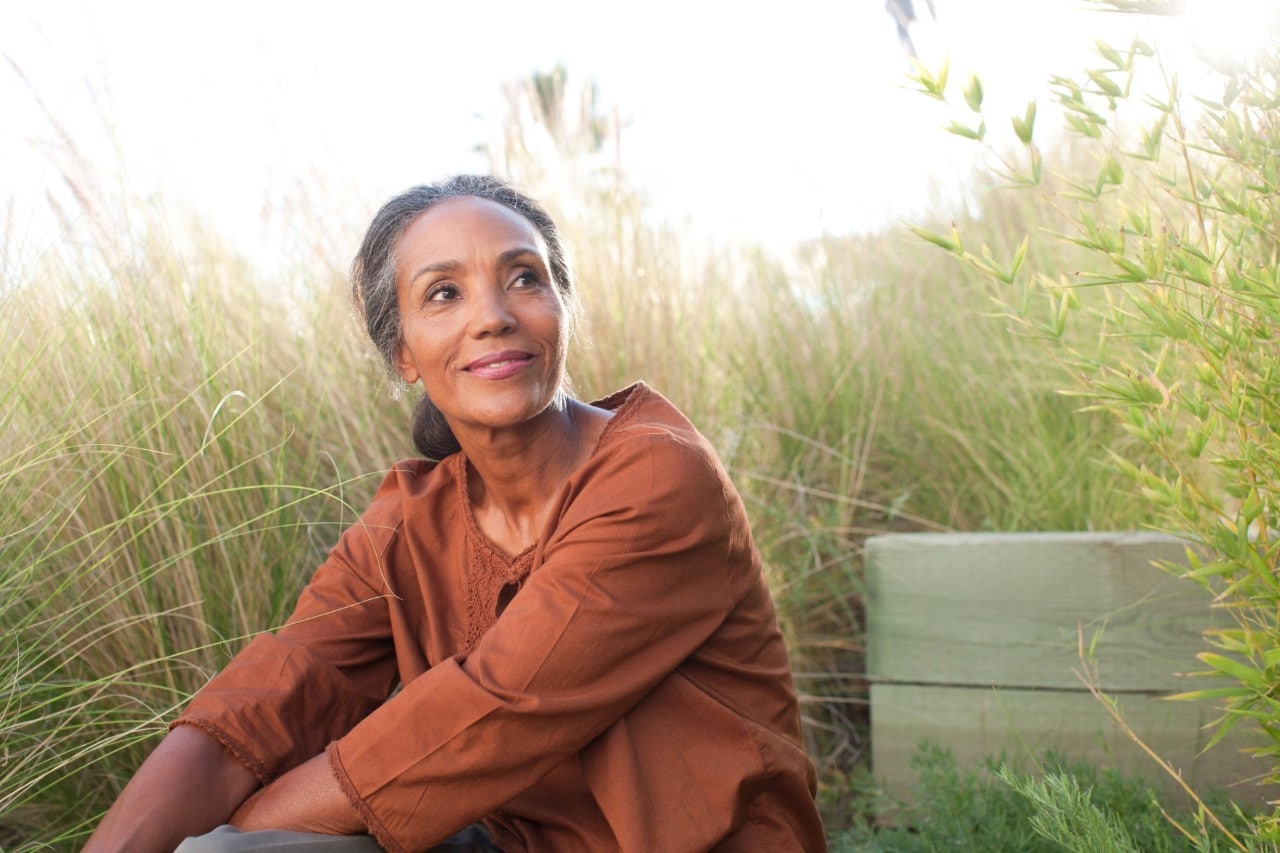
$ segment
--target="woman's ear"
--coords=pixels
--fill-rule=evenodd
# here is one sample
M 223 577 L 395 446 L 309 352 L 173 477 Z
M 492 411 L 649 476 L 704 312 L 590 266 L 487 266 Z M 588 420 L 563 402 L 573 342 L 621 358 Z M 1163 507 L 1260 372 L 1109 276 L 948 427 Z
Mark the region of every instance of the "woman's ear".
M 397 371 L 403 380 L 408 384 L 413 385 L 422 377 L 411 356 L 402 342 L 396 346 L 394 360 Z

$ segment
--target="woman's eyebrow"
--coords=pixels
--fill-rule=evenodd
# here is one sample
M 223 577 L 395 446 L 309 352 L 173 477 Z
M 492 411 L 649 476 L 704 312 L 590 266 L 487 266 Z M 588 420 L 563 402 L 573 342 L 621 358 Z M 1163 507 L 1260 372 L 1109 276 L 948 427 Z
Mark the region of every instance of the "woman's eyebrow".
M 530 246 L 521 246 L 507 250 L 499 255 L 498 260 L 500 264 L 506 264 L 527 255 L 531 255 L 537 258 L 541 262 L 543 262 L 542 254 L 537 248 Z
M 414 282 L 423 275 L 430 273 L 450 273 L 455 272 L 462 267 L 462 263 L 455 260 L 446 260 L 425 265 L 416 270 L 410 278 L 410 283 Z
M 453 260 L 446 260 L 432 263 L 422 266 L 414 272 L 409 281 L 412 283 L 425 274 L 434 273 L 455 273 L 464 266 L 461 261 Z M 530 254 L 543 263 L 541 252 L 533 246 L 518 246 L 501 253 L 497 258 L 499 265 L 504 265 Z

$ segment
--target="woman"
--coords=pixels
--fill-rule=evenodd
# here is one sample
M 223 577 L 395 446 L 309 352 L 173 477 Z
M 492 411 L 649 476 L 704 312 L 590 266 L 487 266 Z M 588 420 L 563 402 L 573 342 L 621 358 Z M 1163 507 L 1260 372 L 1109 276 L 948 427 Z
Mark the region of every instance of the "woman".
M 359 522 L 344 533 L 279 633 L 258 636 L 196 696 L 109 811 L 88 850 L 164 850 L 228 821 L 231 826 L 181 849 L 261 850 L 259 830 L 317 833 L 303 838 L 392 851 L 429 849 L 464 832 L 497 850 L 820 850 L 825 848 L 788 660 L 740 499 L 708 443 L 670 403 L 640 383 L 589 405 L 565 394 L 565 359 L 574 319 L 574 292 L 557 228 L 539 204 L 495 178 L 464 176 L 397 195 L 376 215 L 353 265 L 353 290 L 374 344 L 399 376 L 425 392 L 415 414 L 414 442 L 426 458 L 396 464 Z

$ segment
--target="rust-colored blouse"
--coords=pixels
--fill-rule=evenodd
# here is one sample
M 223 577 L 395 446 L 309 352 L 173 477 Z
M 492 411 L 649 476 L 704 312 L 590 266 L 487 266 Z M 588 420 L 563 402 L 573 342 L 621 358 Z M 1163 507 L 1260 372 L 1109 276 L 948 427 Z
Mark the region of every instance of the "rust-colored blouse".
M 192 724 L 216 737 L 265 782 L 326 749 L 336 777 L 378 841 L 389 851 L 421 850 L 482 819 L 503 851 L 825 850 L 825 839 L 814 801 L 815 772 L 803 748 L 798 703 L 783 642 L 742 504 L 710 445 L 667 400 L 639 383 L 595 404 L 615 411 L 590 459 L 563 484 L 535 545 L 512 558 L 482 535 L 471 514 L 464 457 L 401 462 L 391 471 L 362 518 L 345 533 L 303 592 L 294 615 L 278 633 L 259 635 L 196 696 L 175 724 Z

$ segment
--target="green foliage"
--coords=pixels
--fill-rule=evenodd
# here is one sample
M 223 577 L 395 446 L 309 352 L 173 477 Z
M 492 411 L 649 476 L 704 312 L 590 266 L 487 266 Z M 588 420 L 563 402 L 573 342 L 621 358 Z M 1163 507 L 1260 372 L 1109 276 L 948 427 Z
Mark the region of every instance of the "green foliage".
M 0 848 L 17 851 L 39 843 L 66 850 L 87 831 L 181 706 L 251 633 L 283 623 L 300 588 L 337 533 L 370 496 L 387 459 L 405 454 L 402 405 L 369 405 L 379 381 L 347 341 L 347 309 L 341 290 L 317 288 L 308 304 L 289 305 L 278 287 L 238 264 L 224 246 L 206 245 L 183 255 L 142 237 L 135 246 L 136 262 L 105 273 L 92 257 L 64 258 L 17 278 L 17 263 L 0 286 L 3 314 L 18 321 L 0 324 L 0 619 Z M 323 436 L 306 428 L 317 421 L 325 424 Z
M 1049 754 L 1037 763 L 1044 770 L 1032 776 L 1009 768 L 1002 759 L 989 760 L 975 770 L 961 770 L 950 752 L 925 741 L 911 760 L 918 776 L 913 789 L 913 805 L 898 812 L 896 827 L 857 826 L 831 837 L 832 853 L 930 853 L 945 850 L 987 850 L 1005 853 L 1056 853 L 1064 849 L 1090 853 L 1109 851 L 1140 851 L 1154 853 L 1194 850 L 1206 852 L 1233 849 L 1200 829 L 1196 814 L 1183 817 L 1176 826 L 1157 802 L 1154 792 L 1143 780 Z M 1234 815 L 1235 829 L 1244 825 L 1243 819 Z
M 1029 811 L 1024 801 L 1011 789 L 995 780 L 991 764 L 973 771 L 961 771 L 951 753 L 935 744 L 923 742 L 911 760 L 918 779 L 913 788 L 913 806 L 895 812 L 896 826 L 877 828 L 871 825 L 856 827 L 831 839 L 832 853 L 913 853 L 946 849 L 965 850 L 1035 851 L 1045 849 L 1028 822 Z
M 358 235 L 332 231 L 310 200 L 280 215 L 301 223 L 302 251 L 269 274 L 191 225 L 177 226 L 168 214 L 138 223 L 126 211 L 71 218 L 62 244 L 0 261 L 0 563 L 0 750 L 0 847 L 13 850 L 37 837 L 63 850 L 83 838 L 182 703 L 255 631 L 280 624 L 310 572 L 369 496 L 390 461 L 410 454 L 407 406 L 384 395 L 381 375 L 351 331 L 339 258 L 315 247 L 354 246 Z M 558 71 L 510 94 L 536 102 L 534 127 L 514 118 L 507 138 L 490 153 L 496 171 L 518 179 L 554 210 L 571 247 L 589 322 L 569 361 L 578 392 L 587 398 L 644 378 L 686 410 L 716 445 L 744 496 L 793 658 L 810 740 L 827 793 L 863 773 L 867 748 L 862 656 L 861 540 L 891 530 L 1118 529 L 1143 524 L 1148 512 L 1094 456 L 1102 445 L 1136 468 L 1151 466 L 1140 442 L 1099 412 L 1077 417 L 1071 401 L 1055 393 L 1068 376 L 1033 340 L 1005 334 L 1003 317 L 988 315 L 985 279 L 897 233 L 817 240 L 779 257 L 751 246 L 698 247 L 676 223 L 662 223 L 610 165 L 612 123 L 597 114 L 594 95 Z M 1039 212 L 1009 203 L 965 229 L 993 248 L 978 257 L 1015 281 L 1069 256 L 1008 236 Z M 838 795 L 827 800 L 832 827 L 848 804 Z
M 1138 853 L 1139 849 L 1131 835 L 1108 808 L 1095 804 L 1075 776 L 1058 772 L 1050 773 L 1038 779 L 1002 767 L 996 776 L 1030 801 L 1033 810 L 1029 822 L 1038 834 L 1075 853 Z
M 1157 73 L 1155 51 L 1140 41 L 1123 50 L 1100 44 L 1100 64 L 1076 77 L 1053 77 L 1053 91 L 1074 139 L 1074 158 L 1047 176 L 1028 121 L 1013 119 L 1023 153 L 1006 157 L 1003 171 L 1012 183 L 1063 214 L 1051 230 L 1029 233 L 1034 248 L 1055 239 L 1082 251 L 1079 267 L 1023 267 L 966 247 L 959 234 L 924 236 L 993 282 L 995 298 L 1016 329 L 1056 341 L 1055 351 L 1079 378 L 1072 389 L 1149 449 L 1147 462 L 1114 459 L 1169 532 L 1187 537 L 1194 565 L 1188 576 L 1218 593 L 1218 603 L 1234 615 L 1237 627 L 1206 634 L 1213 650 L 1200 656 L 1209 673 L 1234 685 L 1186 694 L 1219 699 L 1224 710 L 1214 740 L 1245 719 L 1255 721 L 1273 742 L 1261 752 L 1271 759 L 1270 783 L 1280 782 L 1280 634 L 1275 615 L 1280 604 L 1280 438 L 1280 371 L 1275 354 L 1280 305 L 1278 264 L 1280 208 L 1280 40 L 1275 33 L 1261 54 L 1217 69 L 1216 89 L 1186 96 L 1176 76 Z M 1263 841 L 1280 841 L 1280 812 L 1257 831 Z M 1122 10 L 1167 11 L 1166 4 L 1102 3 Z M 1154 94 L 1137 94 L 1155 80 Z M 956 112 L 973 113 L 968 102 Z
M 1056 392 L 1070 377 L 1036 342 L 1007 334 L 1003 319 L 983 313 L 989 302 L 982 276 L 961 272 L 894 229 L 864 236 L 824 237 L 779 255 L 750 246 L 700 246 L 676 223 L 657 221 L 644 198 L 629 188 L 593 134 L 553 131 L 525 119 L 540 94 L 513 86 L 513 123 L 494 157 L 495 166 L 550 204 L 569 242 L 589 319 L 583 341 L 569 361 L 576 384 L 586 397 L 644 377 L 681 406 L 718 447 L 747 503 L 798 674 L 813 751 L 825 775 L 854 772 L 866 753 L 862 644 L 861 542 L 870 534 L 896 530 L 1044 530 L 1127 529 L 1149 520 L 1143 504 L 1119 488 L 1124 478 L 1096 462 L 1096 448 L 1109 447 L 1138 464 L 1137 443 L 1101 414 L 1074 416 L 1073 403 Z M 1003 246 L 1010 231 L 1039 213 L 1007 204 L 977 225 L 984 240 Z M 589 87 L 575 88 L 571 79 L 560 90 L 571 107 L 552 110 L 582 128 L 596 127 Z M 945 88 L 945 69 L 930 84 Z

